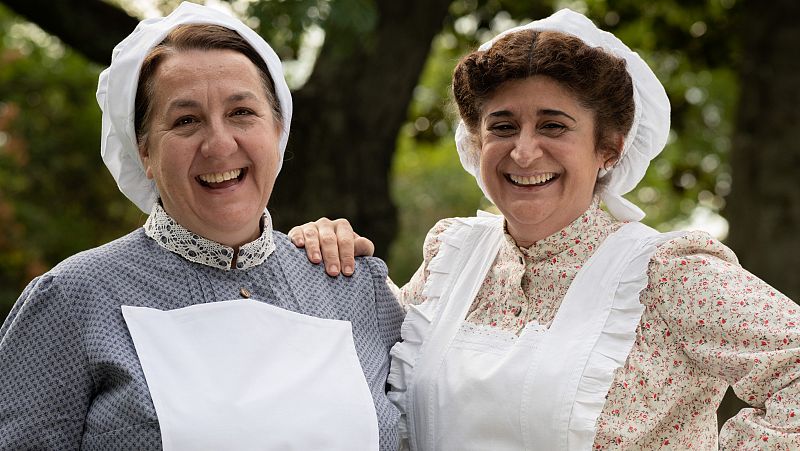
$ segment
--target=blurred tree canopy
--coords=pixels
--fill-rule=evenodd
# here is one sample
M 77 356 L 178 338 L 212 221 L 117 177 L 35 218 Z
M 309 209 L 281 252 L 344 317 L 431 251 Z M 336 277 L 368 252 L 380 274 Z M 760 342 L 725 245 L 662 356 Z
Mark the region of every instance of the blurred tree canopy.
M 279 229 L 322 216 L 349 218 L 357 230 L 376 241 L 378 255 L 388 259 L 393 279 L 404 283 L 419 264 L 421 243 L 428 228 L 440 217 L 473 214 L 476 209 L 489 207 L 471 177 L 460 168 L 452 140 L 455 118 L 449 102 L 449 75 L 459 57 L 502 30 L 567 6 L 582 12 L 642 54 L 666 86 L 673 107 L 671 136 L 667 148 L 652 164 L 644 182 L 627 196 L 647 212 L 646 222 L 662 230 L 687 227 L 705 227 L 723 239 L 727 233 L 726 214 L 733 223 L 733 245 L 745 262 L 767 260 L 755 272 L 796 299 L 800 292 L 788 269 L 800 265 L 796 230 L 800 220 L 800 188 L 790 172 L 799 168 L 797 93 L 797 58 L 789 57 L 798 28 L 784 19 L 799 8 L 790 0 L 774 2 L 765 15 L 754 2 L 725 0 L 639 2 L 631 0 L 524 1 L 520 0 L 232 0 L 224 3 L 266 37 L 286 63 L 287 76 L 294 91 L 295 113 L 287 159 L 270 206 Z M 94 99 L 97 75 L 110 58 L 111 47 L 129 33 L 142 15 L 171 10 L 178 1 L 0 0 L 0 273 L 0 318 L 6 312 L 26 283 L 67 256 L 110 240 L 140 225 L 146 217 L 117 191 L 99 156 L 99 111 Z M 767 110 L 776 112 L 765 128 L 760 118 Z M 765 187 L 755 182 L 765 179 L 784 183 Z M 750 172 L 731 169 L 736 161 Z M 769 248 L 778 236 L 778 250 Z

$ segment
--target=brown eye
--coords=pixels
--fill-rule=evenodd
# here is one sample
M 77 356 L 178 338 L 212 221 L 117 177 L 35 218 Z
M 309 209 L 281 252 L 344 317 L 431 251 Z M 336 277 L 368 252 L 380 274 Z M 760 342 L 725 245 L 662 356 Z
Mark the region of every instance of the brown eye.
M 489 131 L 497 135 L 502 136 L 507 136 L 512 134 L 516 131 L 516 127 L 512 124 L 507 122 L 500 122 L 502 123 L 491 124 L 488 128 Z
M 550 122 L 543 124 L 540 128 L 541 131 L 542 129 L 542 133 L 548 136 L 557 136 L 562 134 L 569 129 L 563 124 L 555 122 Z
M 181 126 L 189 125 L 194 123 L 198 121 L 194 117 L 190 116 L 184 116 L 179 118 L 174 122 L 174 126 L 178 127 Z

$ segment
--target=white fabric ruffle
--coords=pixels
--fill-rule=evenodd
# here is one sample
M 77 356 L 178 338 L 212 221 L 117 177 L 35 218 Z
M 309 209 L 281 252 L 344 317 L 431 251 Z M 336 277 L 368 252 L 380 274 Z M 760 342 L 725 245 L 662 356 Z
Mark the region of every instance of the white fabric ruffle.
M 596 432 L 596 422 L 605 404 L 607 394 L 615 375 L 617 369 L 623 367 L 634 344 L 637 328 L 645 307 L 639 302 L 640 294 L 648 282 L 647 268 L 652 254 L 652 247 L 657 243 L 654 238 L 652 245 L 638 249 L 636 254 L 632 256 L 627 266 L 622 272 L 608 317 L 597 341 L 589 356 L 583 375 L 578 385 L 569 426 L 569 443 L 577 449 L 591 449 Z
M 398 427 L 401 439 L 408 440 L 407 409 L 407 394 L 414 379 L 414 366 L 424 341 L 429 333 L 431 324 L 440 305 L 439 299 L 447 287 L 451 270 L 455 270 L 459 253 L 467 234 L 460 232 L 471 227 L 462 219 L 456 217 L 454 223 L 438 237 L 440 244 L 439 250 L 428 265 L 428 275 L 422 293 L 427 299 L 423 304 L 410 306 L 401 328 L 402 341 L 395 344 L 390 353 L 392 360 L 388 380 L 391 387 L 388 397 L 400 410 L 401 416 Z

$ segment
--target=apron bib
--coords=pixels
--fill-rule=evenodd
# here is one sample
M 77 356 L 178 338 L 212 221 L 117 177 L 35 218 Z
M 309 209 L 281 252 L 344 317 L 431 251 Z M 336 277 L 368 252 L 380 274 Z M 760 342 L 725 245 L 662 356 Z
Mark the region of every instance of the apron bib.
M 575 277 L 550 327 L 546 328 L 536 323 L 529 323 L 519 336 L 494 328 L 466 323 L 464 318 L 498 252 L 503 237 L 502 218 L 473 218 L 460 232 L 464 241 L 443 249 L 453 255 L 442 256 L 452 271 L 439 277 L 440 288 L 431 287 L 433 305 L 412 307 L 405 322 L 429 323 L 426 328 L 413 324 L 403 325 L 405 343 L 395 345 L 391 384 L 405 390 L 399 402 L 406 415 L 409 444 L 412 450 L 562 450 L 591 449 L 595 433 L 595 423 L 602 410 L 615 370 L 623 364 L 632 347 L 644 307 L 638 302 L 639 294 L 647 283 L 647 265 L 658 243 L 673 238 L 678 234 L 660 234 L 639 223 L 626 224 L 604 241 Z M 416 345 L 418 354 L 411 351 Z
M 141 307 L 123 306 L 122 311 L 139 357 L 158 418 L 164 451 L 235 449 L 241 450 L 378 450 L 378 425 L 373 400 L 356 353 L 350 322 L 312 317 L 251 300 L 234 300 L 196 305 L 169 311 Z

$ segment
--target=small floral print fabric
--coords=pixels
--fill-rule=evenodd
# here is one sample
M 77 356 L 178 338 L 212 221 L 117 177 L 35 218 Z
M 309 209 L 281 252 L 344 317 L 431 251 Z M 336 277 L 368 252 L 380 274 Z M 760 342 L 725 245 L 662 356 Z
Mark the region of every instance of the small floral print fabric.
M 732 251 L 704 232 L 692 232 L 661 245 L 649 264 L 649 283 L 639 298 L 645 309 L 637 330 L 637 338 L 624 366 L 617 370 L 597 425 L 594 449 L 800 449 L 800 335 L 798 305 L 741 267 Z M 491 326 L 518 333 L 531 320 L 549 327 L 575 275 L 606 237 L 623 225 L 599 208 L 597 200 L 581 217 L 559 232 L 526 248 L 519 248 L 508 234 L 468 313 L 467 322 Z M 435 225 L 425 240 L 423 265 L 398 294 L 404 305 L 426 302 L 422 293 L 427 275 L 427 265 L 439 250 L 438 238 L 453 222 L 446 218 Z M 716 410 L 729 384 L 750 406 L 724 425 L 718 437 Z
M 256 240 L 242 245 L 234 256 L 234 249 L 198 235 L 188 230 L 179 224 L 165 211 L 158 201 L 153 207 L 151 213 L 143 227 L 146 235 L 154 240 L 162 247 L 181 256 L 187 260 L 222 270 L 237 269 L 247 269 L 255 267 L 263 263 L 275 249 L 275 245 L 272 239 L 272 230 L 271 217 L 266 209 L 262 218 L 262 229 L 261 234 Z

